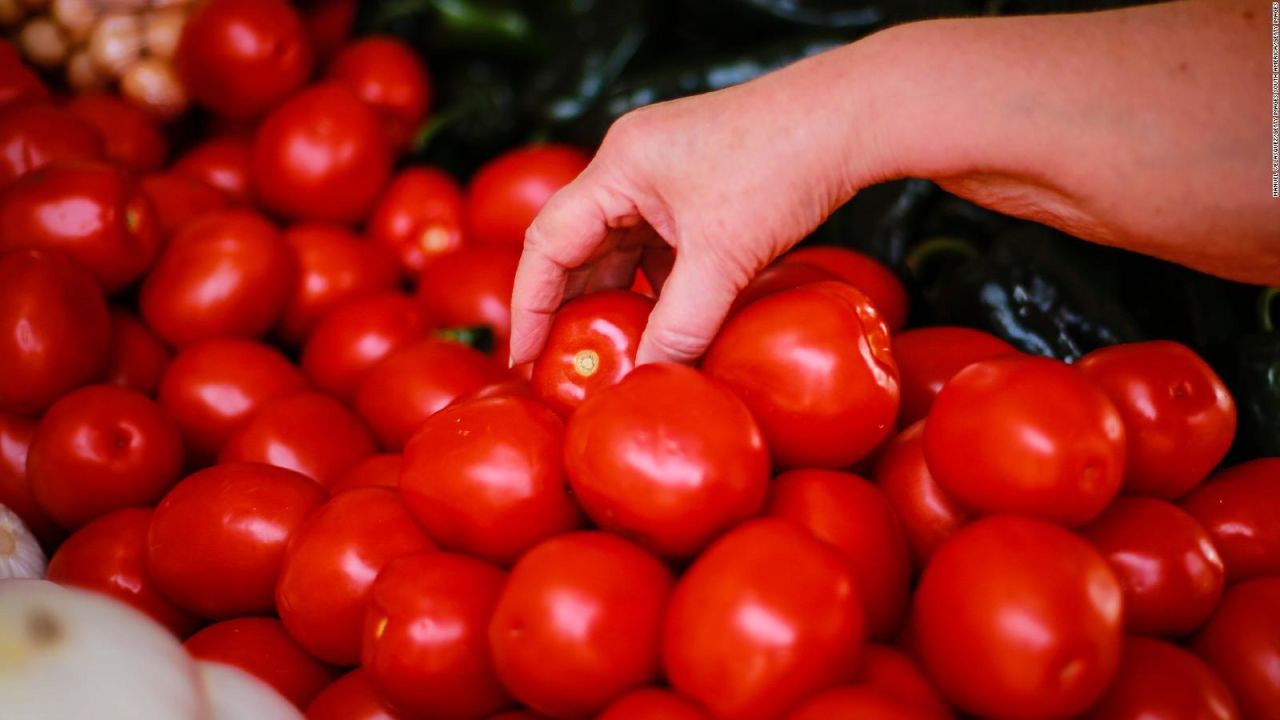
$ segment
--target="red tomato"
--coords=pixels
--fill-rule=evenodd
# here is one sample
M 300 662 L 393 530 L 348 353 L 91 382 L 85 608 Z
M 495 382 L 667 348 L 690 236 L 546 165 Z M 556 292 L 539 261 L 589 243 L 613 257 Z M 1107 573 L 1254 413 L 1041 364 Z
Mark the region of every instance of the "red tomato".
M 992 717 L 1066 717 L 1085 711 L 1101 694 L 1116 671 L 1122 643 L 1122 589 L 1103 558 L 1088 543 L 1068 531 L 1044 521 L 1016 516 L 991 516 L 960 529 L 938 548 L 924 571 L 915 595 L 916 631 L 920 655 L 927 672 L 950 702 L 970 714 Z
M 47 98 L 50 93 L 36 74 L 23 60 L 16 47 L 8 40 L 0 40 L 0 107 L 4 107 Z
M 263 113 L 302 87 L 310 75 L 314 60 L 313 53 L 299 14 L 283 0 L 212 0 L 202 4 L 189 15 L 174 60 L 175 66 L 187 90 L 196 102 L 223 116 L 233 119 L 247 119 Z
M 933 718 L 951 718 L 952 714 L 948 705 L 922 671 L 906 653 L 890 646 L 868 643 L 864 651 L 858 672 L 853 681 L 857 684 L 876 689 L 904 703 L 915 706 Z
M 378 115 L 344 86 L 329 82 L 312 86 L 296 94 L 265 118 L 255 134 L 252 153 L 252 175 L 255 192 L 265 206 L 277 213 L 295 219 L 358 222 L 365 218 L 377 200 L 390 175 L 393 156 Z
M 96 160 L 103 157 L 104 145 L 102 137 L 92 125 L 70 111 L 42 103 L 33 103 L 6 107 L 0 113 L 0 189 L 33 170 L 56 161 Z
M 920 421 L 904 430 L 883 447 L 877 457 L 873 477 L 888 500 L 902 524 L 915 568 L 923 568 L 937 546 L 970 520 L 968 513 L 958 506 L 934 480 L 925 461 L 923 442 L 924 422 Z
M 37 420 L 6 412 L 0 410 L 0 504 L 15 513 L 46 549 L 53 547 L 60 541 L 64 533 L 37 503 L 33 494 L 26 470 L 26 463 L 30 445 L 38 424 Z
M 363 488 L 344 493 L 326 502 L 296 533 L 286 552 L 275 596 L 277 609 L 288 632 L 312 655 L 333 664 L 350 665 L 358 664 L 365 610 L 375 576 L 388 561 L 416 552 L 434 549 L 433 543 L 405 508 L 397 493 L 386 488 Z
M 509 564 L 530 547 L 554 535 L 574 530 L 581 525 L 581 516 L 568 492 L 562 464 L 563 426 L 557 415 L 535 401 L 514 396 L 470 401 L 447 408 L 425 420 L 405 448 L 399 488 L 406 505 L 441 546 L 503 565 Z
M 846 248 L 833 246 L 811 246 L 792 251 L 780 259 L 781 264 L 798 263 L 812 265 L 828 272 L 861 291 L 866 295 L 893 333 L 905 326 L 908 306 L 908 298 L 900 280 L 892 271 L 869 256 Z
M 153 513 L 151 508 L 124 508 L 104 515 L 82 527 L 65 540 L 49 561 L 47 579 L 62 585 L 80 587 L 105 594 L 146 614 L 179 637 L 186 637 L 200 625 L 198 618 L 180 609 L 162 594 L 148 573 L 145 563 L 148 529 Z
M 357 11 L 357 0 L 310 0 L 304 4 L 303 21 L 311 44 L 318 58 L 324 60 L 337 51 L 346 41 L 351 33 Z
M 171 354 L 167 347 L 138 319 L 130 312 L 114 306 L 110 310 L 111 342 L 106 370 L 103 379 L 107 383 L 139 392 L 145 395 L 153 396 L 171 360 Z
M 314 697 L 337 677 L 337 670 L 311 657 L 289 637 L 282 623 L 275 618 L 245 617 L 220 622 L 209 626 L 187 639 L 183 645 L 193 658 L 226 664 L 238 667 L 265 682 L 298 707 L 305 707 Z
M 958 372 L 972 363 L 1005 355 L 1017 354 L 1017 350 L 1003 340 L 982 331 L 961 327 L 936 326 L 914 329 L 895 335 L 892 339 L 892 350 L 900 372 L 901 403 L 898 421 L 902 428 L 925 418 L 945 383 Z
M 659 670 L 659 644 L 661 624 L 673 583 L 671 573 L 658 559 L 625 540 L 598 531 L 559 535 L 531 549 L 516 563 L 502 592 L 489 627 L 489 643 L 500 679 L 513 696 L 538 712 L 555 717 L 571 718 L 595 714 L 624 692 L 656 680 Z
M 840 551 L 849 562 L 858 585 L 868 635 L 882 639 L 891 638 L 900 622 L 907 604 L 911 574 L 911 560 L 903 528 L 886 496 L 875 486 L 858 476 L 843 472 L 814 469 L 789 471 L 778 476 L 770 486 L 766 514 L 795 522 Z
M 1251 720 L 1275 720 L 1280 717 L 1280 678 L 1276 670 L 1280 663 L 1280 577 L 1266 577 L 1243 582 L 1228 589 L 1214 614 L 1193 640 L 1193 648 L 1225 682 L 1238 704 L 1241 717 Z
M 221 192 L 229 200 L 236 204 L 251 204 L 253 200 L 250 175 L 252 148 L 252 138 L 245 134 L 224 134 L 206 140 L 192 148 L 174 161 L 172 171 L 183 176 L 199 181 Z
M 509 355 L 511 295 L 520 254 L 519 250 L 507 248 L 465 247 L 441 256 L 427 266 L 418 278 L 417 296 L 428 313 L 442 327 L 451 327 L 483 325 L 492 329 L 495 339 L 494 357 L 505 358 Z
M 744 404 L 728 388 L 691 368 L 663 362 L 636 369 L 617 385 L 599 392 L 573 415 L 568 426 L 564 447 L 566 467 L 574 494 L 588 514 L 602 528 L 627 536 L 659 555 L 690 558 L 731 527 L 762 512 L 768 488 L 769 462 L 761 432 Z
M 185 346 L 199 340 L 220 336 L 258 337 L 264 335 L 281 316 L 294 291 L 299 266 L 293 251 L 267 219 L 252 211 L 235 209 L 209 213 L 183 227 L 172 239 L 141 286 L 139 305 L 144 320 L 162 338 L 175 346 Z
M 692 700 L 669 690 L 654 688 L 644 688 L 632 691 L 618 698 L 597 716 L 596 720 L 710 720 L 710 716 Z
M 433 325 L 419 305 L 404 293 L 388 291 L 346 301 L 322 317 L 307 338 L 301 353 L 301 365 L 308 378 L 318 388 L 348 403 L 353 400 L 360 383 L 376 364 L 400 348 L 424 337 Z
M 40 506 L 63 528 L 74 529 L 110 511 L 130 506 L 155 504 L 179 478 L 183 461 L 181 437 L 175 424 L 154 401 L 137 392 L 110 385 L 90 385 L 67 394 L 54 403 L 45 414 L 31 444 L 26 468 L 33 492 Z
M 1028 356 L 1011 356 L 973 363 L 952 378 L 937 397 L 924 428 L 924 450 L 929 469 L 943 490 L 961 505 L 979 513 L 1016 513 L 1032 515 L 1068 525 L 1080 525 L 1097 516 L 1117 493 L 1124 473 L 1126 432 L 1118 412 L 1107 396 L 1080 372 L 1057 360 Z
M 363 634 L 362 665 L 372 681 L 395 706 L 416 717 L 427 717 L 439 720 L 465 720 L 489 714 L 513 704 L 497 678 L 487 641 L 487 628 L 507 576 L 498 568 L 470 557 L 444 552 L 431 552 L 396 558 L 384 567 L 373 584 Z M 421 628 L 443 628 L 443 632 L 423 632 Z
M 835 275 L 818 267 L 802 263 L 776 263 L 765 268 L 753 278 L 749 284 L 740 291 L 729 311 L 728 317 L 733 317 L 744 307 L 765 296 L 817 282 L 839 280 Z
M 206 213 L 222 210 L 229 206 L 229 200 L 222 192 L 199 180 L 171 171 L 146 175 L 140 180 L 141 187 L 153 206 L 157 223 L 165 240 L 169 238 L 183 225 Z
M 552 195 L 577 177 L 590 162 L 590 157 L 579 149 L 563 145 L 547 144 L 526 146 L 508 151 L 491 160 L 476 172 L 467 189 L 465 210 L 468 237 L 478 244 L 499 245 L 514 249 L 522 249 L 526 230 L 542 207 Z
M 713 377 L 725 382 L 744 400 L 761 425 L 775 465 L 783 467 L 811 466 L 837 468 L 849 466 L 869 454 L 892 430 L 898 406 L 898 373 L 890 349 L 888 328 L 864 295 L 844 283 L 832 281 L 816 283 L 765 297 L 744 309 L 723 327 L 705 355 L 701 366 Z
M 393 250 L 399 259 L 402 269 L 407 273 L 417 273 L 437 257 L 457 250 L 463 243 L 463 195 L 457 181 L 445 171 L 433 167 L 411 166 L 400 171 L 391 181 L 373 208 L 366 228 L 372 239 Z
M 344 47 L 335 55 L 326 72 L 326 79 L 343 84 L 378 113 L 382 121 L 386 137 L 394 148 L 401 149 L 407 147 L 426 118 L 431 98 L 431 83 L 423 59 L 407 44 L 391 36 L 365 36 Z
M 1263 576 L 1280 575 L 1280 488 L 1280 458 L 1262 458 L 1243 463 L 1222 471 L 1183 500 L 1180 506 L 1197 519 L 1208 532 L 1223 561 L 1228 584 Z
M 480 352 L 461 344 L 425 337 L 401 347 L 366 372 L 354 399 L 355 409 L 372 430 L 384 450 L 399 451 L 423 422 L 462 396 L 501 379 L 504 371 Z
M 365 671 L 357 668 L 331 684 L 324 690 L 306 707 L 306 720 L 408 720 L 406 716 L 399 714 L 379 695 L 369 680 Z
M 675 689 L 702 702 L 714 717 L 726 720 L 775 718 L 804 697 L 852 677 L 864 643 L 863 624 L 856 581 L 840 552 L 789 522 L 770 518 L 739 525 L 707 549 L 688 569 L 674 591 L 666 617 L 663 640 L 663 659 L 667 677 Z
M 336 495 L 344 491 L 365 487 L 384 487 L 398 490 L 403 456 L 397 453 L 381 453 L 367 456 L 343 473 L 330 487 L 331 494 Z
M 65 108 L 83 119 L 97 130 L 104 143 L 103 154 L 105 158 L 116 162 L 129 170 L 140 173 L 157 170 L 164 164 L 168 151 L 168 141 L 152 117 L 145 111 L 117 95 L 106 93 L 88 93 L 73 96 Z
M 271 400 L 306 390 L 307 384 L 300 371 L 281 353 L 261 343 L 233 338 L 216 338 L 195 344 L 179 353 L 172 361 L 160 384 L 157 397 L 161 405 L 177 424 L 183 437 L 189 460 L 200 465 L 215 458 L 232 434 L 258 410 Z
M 110 321 L 101 289 L 91 276 L 55 250 L 20 250 L 0 253 L 0 410 L 36 415 L 63 394 L 100 376 L 108 358 L 110 338 Z
M 489 716 L 488 720 L 545 720 L 544 716 L 535 714 L 524 710 L 515 710 L 499 713 Z
M 318 223 L 294 225 L 285 231 L 284 237 L 299 260 L 300 273 L 294 294 L 284 312 L 278 331 L 284 341 L 291 344 L 300 344 L 325 314 L 348 299 L 396 288 L 400 279 L 394 257 L 382 247 L 369 242 L 340 226 Z
M 654 304 L 653 299 L 625 290 L 610 290 L 584 295 L 566 304 L 556 313 L 544 349 L 532 366 L 532 383 L 537 396 L 565 418 L 591 395 L 618 382 L 634 368 L 637 346 Z
M 157 506 L 148 534 L 147 566 L 160 589 L 180 607 L 206 618 L 223 618 L 272 612 L 277 579 L 280 575 L 286 546 L 306 519 L 326 501 L 324 488 L 297 472 L 258 463 L 232 463 L 204 469 L 181 480 Z
M 1160 640 L 1138 636 L 1128 636 L 1125 641 L 1119 669 L 1112 683 L 1099 701 L 1083 716 L 1087 720 L 1179 720 L 1187 717 L 1202 720 L 1235 720 L 1240 717 L 1236 704 L 1225 684 L 1204 662 L 1183 648 Z
M 784 720 L 860 720 L 873 718 L 877 720 L 929 720 L 938 716 L 930 713 L 880 689 L 868 686 L 844 686 L 830 689 L 813 695 L 786 714 Z

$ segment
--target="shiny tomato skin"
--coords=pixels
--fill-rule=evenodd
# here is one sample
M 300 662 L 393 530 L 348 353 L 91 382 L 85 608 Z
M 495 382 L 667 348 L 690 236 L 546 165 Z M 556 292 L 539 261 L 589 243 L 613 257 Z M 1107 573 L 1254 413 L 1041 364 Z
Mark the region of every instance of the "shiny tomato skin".
M 186 88 L 196 102 L 219 115 L 232 119 L 248 119 L 261 114 L 301 88 L 311 74 L 314 56 L 300 16 L 289 3 L 281 0 L 213 0 L 200 5 L 188 18 L 173 62 Z
M 926 417 L 937 395 L 948 380 L 965 367 L 974 362 L 1017 353 L 1015 348 L 998 338 L 982 331 L 964 327 L 934 326 L 909 330 L 895 335 L 892 339 L 892 350 L 900 372 L 901 402 L 898 422 L 900 427 L 906 427 Z
M 710 720 L 710 716 L 694 701 L 670 690 L 655 688 L 642 688 L 630 692 L 618 698 L 597 716 L 596 720 Z
M 869 256 L 847 248 L 832 246 L 811 246 L 792 251 L 780 259 L 780 264 L 799 263 L 812 265 L 828 272 L 861 291 L 868 298 L 889 327 L 890 331 L 895 333 L 904 327 L 908 308 L 908 297 L 900 279 L 885 266 Z
M 1043 357 L 1009 356 L 973 363 L 951 378 L 936 399 L 924 427 L 924 450 L 929 469 L 942 489 L 962 506 L 976 513 L 1016 513 L 1036 516 L 1070 526 L 1082 524 L 1097 516 L 1118 492 L 1124 473 L 1126 432 L 1118 412 L 1107 396 L 1079 371 L 1059 361 Z
M 938 717 L 910 704 L 877 688 L 864 686 L 845 686 L 829 689 L 809 697 L 785 715 L 783 720 L 861 720 L 865 718 L 879 720 L 927 720 Z
M 1258 577 L 1280 575 L 1280 525 L 1276 519 L 1280 517 L 1280 458 L 1261 458 L 1242 463 L 1221 471 L 1181 501 L 1180 506 L 1198 520 L 1207 531 L 1224 564 L 1228 584 Z
M 869 642 L 865 647 L 858 671 L 853 680 L 854 684 L 874 688 L 904 703 L 917 707 L 933 718 L 946 719 L 953 716 L 950 708 L 916 662 L 903 651 L 891 646 Z
M 0 503 L 18 516 L 46 550 L 55 546 L 65 534 L 38 504 L 33 494 L 26 467 L 30 444 L 38 425 L 38 420 L 0 410 Z
M 923 573 L 915 595 L 916 637 L 923 666 L 949 702 L 965 712 L 986 717 L 1068 717 L 1084 711 L 1101 695 L 1116 670 L 1122 646 L 1122 588 L 1103 558 L 1086 541 L 1051 523 L 1021 516 L 997 515 L 981 519 L 956 532 L 938 548 Z
M 104 142 L 104 157 L 134 172 L 143 173 L 157 170 L 163 165 L 168 154 L 168 140 L 152 117 L 143 110 L 117 95 L 106 93 L 87 93 L 75 95 L 66 105 L 66 109 L 83 119 L 96 129 Z
M 379 453 L 368 456 L 345 471 L 329 488 L 332 496 L 348 490 L 365 487 L 384 487 L 398 490 L 402 463 L 402 456 L 398 453 Z
M 387 291 L 349 300 L 341 304 L 322 317 L 309 335 L 303 347 L 300 360 L 303 371 L 316 387 L 348 403 L 354 399 L 360 384 L 371 369 L 382 360 L 400 348 L 426 336 L 433 324 L 423 309 L 412 298 L 398 291 Z
M 1280 717 L 1280 680 L 1275 672 L 1280 663 L 1280 577 L 1271 576 L 1244 581 L 1229 588 L 1213 616 L 1192 640 L 1192 647 L 1225 682 L 1237 702 L 1241 717 L 1251 720 L 1275 720 Z
M 765 296 L 816 282 L 840 280 L 834 275 L 816 266 L 802 263 L 775 263 L 765 268 L 753 278 L 749 284 L 740 291 L 729 311 L 728 317 L 733 317 L 744 307 Z
M 1180 720 L 1187 718 L 1198 720 L 1235 720 L 1241 717 L 1234 700 L 1225 684 L 1204 661 L 1182 647 L 1154 638 L 1131 635 L 1126 637 L 1119 668 L 1111 684 L 1101 698 L 1084 716 L 1084 720 Z
M 932 477 L 925 460 L 923 442 L 924 421 L 919 421 L 905 429 L 890 441 L 878 452 L 872 476 L 892 506 L 902 524 L 916 571 L 922 569 L 939 544 L 970 520 L 969 514 L 955 503 Z
M 139 301 L 143 320 L 163 339 L 178 348 L 217 336 L 261 337 L 279 320 L 294 292 L 298 271 L 297 257 L 278 231 L 265 218 L 253 211 L 234 209 L 205 215 L 184 226 L 169 243 L 142 284 Z
M 286 307 L 277 330 L 281 339 L 290 344 L 300 344 L 325 314 L 349 299 L 395 289 L 400 281 L 395 259 L 384 248 L 369 242 L 341 226 L 319 223 L 293 225 L 284 232 L 284 237 L 298 259 L 300 271 L 293 295 Z
M 219 135 L 208 139 L 188 150 L 174 161 L 171 171 L 194 180 L 199 181 L 219 191 L 231 202 L 237 205 L 247 205 L 253 202 L 250 174 L 252 150 L 252 137 L 241 133 Z
M 292 219 L 352 223 L 364 220 L 390 177 L 393 156 L 378 115 L 344 86 L 330 82 L 314 85 L 296 94 L 266 117 L 255 133 L 252 151 L 252 180 L 255 193 L 264 206 L 276 213 Z
M 236 463 L 214 466 L 197 472 L 180 481 L 156 508 L 148 534 L 147 566 L 160 589 L 180 607 L 203 617 L 217 619 L 273 612 L 276 586 L 288 543 L 307 518 L 323 504 L 327 496 L 322 486 L 294 471 L 256 463 Z
M 386 136 L 394 148 L 401 149 L 407 147 L 426 118 L 431 100 L 431 85 L 425 64 L 412 47 L 392 36 L 364 36 L 341 49 L 333 58 L 326 71 L 326 79 L 345 85 L 380 116 Z
M 395 491 L 383 488 L 361 488 L 333 497 L 313 514 L 289 542 L 275 594 L 277 612 L 292 637 L 313 656 L 337 665 L 358 664 L 365 609 L 375 577 L 387 562 L 405 555 L 435 548 L 431 540 L 406 509 Z
M 701 362 L 706 373 L 728 385 L 743 399 L 762 427 L 775 467 L 846 467 L 867 456 L 894 428 L 898 404 L 898 372 L 890 351 L 889 330 L 863 293 L 842 282 L 826 281 L 776 293 L 747 306 L 722 328 Z
M 504 359 L 508 356 L 511 317 L 510 304 L 516 268 L 519 262 L 520 250 L 506 247 L 473 247 L 468 245 L 456 251 L 438 257 L 423 270 L 418 279 L 417 296 L 427 313 L 443 327 L 487 325 L 493 332 L 495 341 L 493 356 Z
M 335 681 L 317 695 L 306 708 L 305 716 L 307 720 L 409 720 L 408 716 L 403 715 L 394 710 L 388 702 L 380 696 L 370 681 L 366 672 L 361 669 L 355 669 Z
M 370 214 L 367 231 L 373 240 L 395 251 L 402 269 L 406 274 L 416 274 L 437 257 L 456 250 L 464 244 L 462 191 L 457 181 L 445 171 L 434 167 L 412 166 L 399 171 L 390 182 Z
M 168 348 L 132 313 L 115 306 L 110 309 L 111 341 L 106 369 L 103 378 L 105 382 L 150 396 L 154 395 L 172 357 Z
M 199 619 L 181 609 L 163 595 L 149 574 L 145 562 L 148 529 L 154 511 L 150 508 L 134 507 L 121 509 L 105 514 L 80 528 L 64 541 L 50 559 L 46 578 L 62 585 L 84 588 L 105 594 L 146 614 L 181 639 L 199 628 Z
M 537 214 L 554 193 L 577 177 L 590 161 L 590 157 L 579 149 L 563 145 L 546 144 L 525 146 L 508 151 L 491 160 L 476 172 L 467 188 L 465 209 L 468 238 L 477 244 L 496 245 L 518 250 L 523 247 L 525 232 Z
M 162 237 L 165 242 L 186 223 L 206 213 L 226 209 L 230 202 L 222 192 L 200 181 L 173 171 L 165 171 L 144 175 L 140 181 L 141 188 L 151 202 Z
M 92 125 L 70 111 L 44 103 L 33 103 L 8 107 L 0 111 L 0 188 L 5 188 L 15 180 L 38 168 L 57 161 L 82 161 L 97 160 L 103 157 L 104 145 L 102 137 Z
M 303 21 L 312 46 L 318 58 L 323 61 L 332 56 L 347 40 L 351 34 L 357 12 L 357 0 L 311 0 L 303 5 Z
M 318 693 L 336 679 L 339 671 L 308 655 L 288 634 L 280 620 L 264 617 L 243 617 L 223 621 L 207 626 L 184 641 L 184 648 L 196 659 L 223 663 L 237 667 L 262 680 L 299 708 L 305 707 Z
M 714 717 L 730 720 L 774 719 L 806 696 L 849 679 L 855 671 L 865 638 L 856 578 L 838 551 L 792 523 L 771 517 L 744 523 L 722 537 L 695 560 L 674 589 L 663 631 L 663 662 L 668 680 L 676 690 L 701 702 Z
M 364 628 L 361 663 L 374 685 L 398 708 L 414 716 L 447 720 L 477 718 L 509 706 L 513 703 L 497 677 L 489 651 L 487 634 L 488 624 L 507 578 L 501 569 L 471 557 L 447 552 L 430 552 L 400 557 L 389 562 L 379 574 L 371 592 Z M 449 628 L 449 632 L 423 633 L 422 627 Z
M 489 644 L 500 680 L 514 697 L 539 713 L 558 718 L 584 717 L 598 712 L 623 693 L 656 680 L 659 670 L 659 646 L 662 620 L 673 585 L 672 573 L 656 558 L 634 544 L 602 531 L 561 534 L 534 547 L 517 561 L 500 596 L 488 629 Z
M 521 554 L 544 539 L 579 528 L 583 521 L 566 484 L 562 456 L 564 429 L 559 417 L 536 401 L 515 397 L 500 397 L 459 403 L 434 414 L 421 425 L 405 447 L 399 487 L 407 507 L 441 546 L 501 565 L 509 565 Z
M 0 40 L 0 107 L 8 107 L 48 98 L 49 92 L 39 77 L 25 62 L 15 46 L 7 40 Z
M 0 254 L 0 410 L 29 415 L 38 414 L 63 394 L 100 376 L 108 358 L 110 339 L 110 322 L 103 293 L 93 277 L 55 250 L 18 250 Z

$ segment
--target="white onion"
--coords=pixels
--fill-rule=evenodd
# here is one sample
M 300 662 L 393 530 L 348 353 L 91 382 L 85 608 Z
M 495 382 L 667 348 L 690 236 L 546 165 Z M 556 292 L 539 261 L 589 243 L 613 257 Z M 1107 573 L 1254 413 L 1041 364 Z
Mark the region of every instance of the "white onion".
M 208 716 L 194 663 L 173 635 L 142 613 L 103 595 L 39 580 L 0 580 L 0 713 L 9 718 L 124 720 L 207 720 Z
M 185 89 L 169 61 L 160 58 L 150 57 L 135 62 L 125 73 L 120 82 L 120 92 L 135 105 L 147 111 L 158 120 L 165 121 L 172 119 L 185 110 L 189 103 Z
M 61 25 L 73 44 L 82 44 L 88 40 L 95 26 L 99 13 L 100 7 L 96 0 L 53 0 L 51 7 L 51 15 L 55 21 Z
M 169 59 L 175 55 L 187 19 L 188 9 L 181 7 L 151 10 L 143 17 L 144 37 L 143 45 L 151 56 Z
M 138 16 L 131 14 L 112 14 L 101 17 L 90 36 L 88 47 L 92 59 L 101 71 L 113 77 L 119 77 L 128 68 L 140 58 L 142 48 L 143 38 L 141 22 Z
M 196 661 L 197 668 L 210 709 L 210 720 L 303 720 L 303 716 L 296 707 L 265 682 L 237 667 L 220 662 Z
M 18 33 L 17 42 L 27 60 L 36 65 L 47 68 L 57 67 L 65 61 L 69 51 L 68 41 L 59 25 L 47 16 L 39 16 L 27 22 Z
M 38 542 L 20 518 L 5 506 L 0 503 L 0 580 L 15 578 L 43 578 L 47 559 Z

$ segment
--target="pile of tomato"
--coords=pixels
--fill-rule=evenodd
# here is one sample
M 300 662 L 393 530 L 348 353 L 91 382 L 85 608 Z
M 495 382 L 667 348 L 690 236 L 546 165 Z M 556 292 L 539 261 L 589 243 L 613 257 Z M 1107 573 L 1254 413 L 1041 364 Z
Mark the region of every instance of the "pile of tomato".
M 802 247 L 765 269 L 744 292 L 698 367 L 635 364 L 636 347 L 655 300 L 649 284 L 585 294 L 565 304 L 536 363 L 508 368 L 509 300 L 525 228 L 547 198 L 585 168 L 590 155 L 558 144 L 519 147 L 489 162 L 464 184 L 443 170 L 400 162 L 431 110 L 431 75 L 412 48 L 387 37 L 349 38 L 328 1 L 322 23 L 281 0 L 207 0 L 189 18 L 173 64 L 208 120 L 186 141 L 135 106 L 108 93 L 62 97 L 0 45 L 0 502 L 49 552 L 48 580 L 106 594 L 166 627 L 194 657 L 234 665 L 265 682 L 313 720 L 519 718 L 838 720 L 842 718 L 1280 718 L 1280 458 L 1221 466 L 1235 435 L 1236 404 L 1214 371 L 1188 347 L 1163 341 L 1100 348 L 1073 365 L 1021 353 L 993 335 L 961 327 L 904 328 L 908 297 L 894 274 L 868 257 L 840 247 Z

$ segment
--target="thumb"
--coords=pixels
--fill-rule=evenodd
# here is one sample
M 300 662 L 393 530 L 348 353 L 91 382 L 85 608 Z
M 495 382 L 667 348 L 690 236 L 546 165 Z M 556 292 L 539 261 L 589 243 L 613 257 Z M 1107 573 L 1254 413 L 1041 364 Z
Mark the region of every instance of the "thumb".
M 702 355 L 716 334 L 740 288 L 733 277 L 722 268 L 693 253 L 677 253 L 674 267 L 663 286 L 637 349 L 637 364 L 665 361 L 690 364 Z

